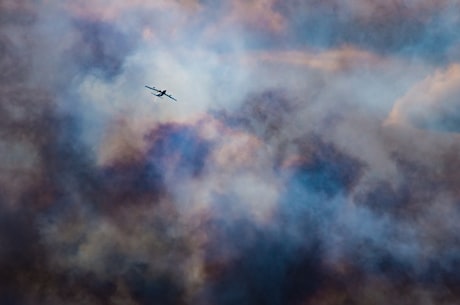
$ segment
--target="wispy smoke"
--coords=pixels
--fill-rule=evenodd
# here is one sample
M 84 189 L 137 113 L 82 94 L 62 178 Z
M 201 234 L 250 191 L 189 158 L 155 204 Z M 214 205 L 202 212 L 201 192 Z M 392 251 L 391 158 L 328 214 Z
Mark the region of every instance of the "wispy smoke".
M 0 304 L 450 304 L 458 304 L 459 228 L 459 173 L 458 49 L 460 45 L 458 4 L 454 1 L 393 1 L 386 3 L 363 1 L 239 1 L 111 1 L 2 1 L 0 5 Z M 178 103 L 149 95 L 145 83 L 166 89 L 178 99 Z

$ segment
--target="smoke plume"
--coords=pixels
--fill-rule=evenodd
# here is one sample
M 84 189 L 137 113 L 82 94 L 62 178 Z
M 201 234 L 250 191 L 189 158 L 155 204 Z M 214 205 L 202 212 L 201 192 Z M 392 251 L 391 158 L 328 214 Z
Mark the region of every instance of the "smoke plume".
M 0 304 L 271 304 L 456 304 L 460 301 L 459 284 L 460 176 L 459 97 L 460 5 L 457 1 L 300 1 L 296 0 L 210 1 L 186 0 L 164 1 L 18 1 L 0 0 Z M 145 84 L 168 90 L 178 101 L 152 96 Z

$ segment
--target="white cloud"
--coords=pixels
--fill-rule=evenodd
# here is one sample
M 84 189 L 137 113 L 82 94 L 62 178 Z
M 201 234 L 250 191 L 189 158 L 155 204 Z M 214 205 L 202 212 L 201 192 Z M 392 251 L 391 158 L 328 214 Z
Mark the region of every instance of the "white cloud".
M 412 87 L 404 96 L 397 100 L 386 121 L 386 124 L 395 124 L 438 129 L 442 129 L 444 124 L 448 123 L 444 119 L 457 120 L 460 122 L 460 103 L 459 99 L 460 95 L 460 64 L 453 64 L 446 69 L 437 71 Z

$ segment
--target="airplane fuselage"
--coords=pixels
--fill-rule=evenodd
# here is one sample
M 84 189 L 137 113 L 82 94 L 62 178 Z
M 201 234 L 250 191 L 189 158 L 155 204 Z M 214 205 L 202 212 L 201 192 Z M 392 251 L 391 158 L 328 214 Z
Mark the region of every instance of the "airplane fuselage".
M 158 91 L 160 92 L 156 95 L 160 97 L 166 94 L 166 90 L 161 90 L 163 91 Z

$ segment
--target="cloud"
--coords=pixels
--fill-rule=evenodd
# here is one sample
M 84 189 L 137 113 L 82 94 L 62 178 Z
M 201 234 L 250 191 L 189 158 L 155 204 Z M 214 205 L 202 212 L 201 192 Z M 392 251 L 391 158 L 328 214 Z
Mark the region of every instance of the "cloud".
M 458 37 L 451 29 L 459 22 L 453 2 L 437 1 L 375 3 L 367 1 L 256 1 L 245 2 L 173 1 L 96 2 L 2 2 L 0 37 L 0 135 L 0 245 L 0 302 L 15 304 L 111 303 L 118 304 L 231 304 L 235 303 L 256 304 L 361 304 L 456 303 L 460 296 L 454 291 L 460 280 L 456 274 L 459 250 L 456 246 L 459 148 L 455 113 L 459 68 L 455 62 Z M 146 83 L 167 89 L 178 101 L 155 98 L 143 87 Z
M 272 0 L 259 0 L 255 1 L 236 1 L 231 4 L 229 14 L 224 16 L 223 24 L 231 23 L 234 27 L 241 23 L 245 27 L 271 31 L 275 33 L 283 31 L 285 27 L 285 16 L 282 16 L 279 12 L 275 10 L 276 1 Z
M 252 55 L 248 60 L 253 62 L 256 61 L 264 63 L 285 64 L 330 72 L 340 72 L 355 68 L 365 68 L 379 66 L 384 60 L 375 54 L 351 47 L 342 47 L 342 48 L 330 50 L 324 52 L 304 51 L 294 50 L 296 51 L 271 51 L 248 53 Z
M 446 69 L 439 70 L 411 88 L 407 93 L 396 102 L 387 120 L 387 124 L 406 124 L 421 128 L 434 130 L 458 132 L 458 116 L 457 112 L 458 104 L 455 98 L 459 95 L 458 86 L 460 79 L 460 65 L 453 64 Z
M 383 3 L 356 0 L 358 1 L 330 1 L 314 2 L 290 1 L 277 4 L 283 15 L 291 16 L 290 21 L 291 34 L 290 43 L 296 43 L 303 42 L 307 44 L 326 48 L 346 44 L 353 44 L 380 54 L 398 54 L 402 56 L 421 58 L 432 61 L 452 61 L 457 59 L 450 51 L 457 46 L 458 35 L 448 29 L 458 23 L 458 16 L 454 12 L 458 5 L 455 1 L 394 1 Z
M 199 1 L 191 0 L 165 1 L 148 2 L 140 0 L 131 2 L 128 4 L 123 1 L 114 1 L 109 4 L 107 1 L 102 0 L 100 1 L 96 1 L 89 5 L 84 1 L 67 1 L 60 4 L 61 7 L 78 16 L 94 18 L 98 20 L 116 22 L 116 19 L 124 15 L 128 12 L 153 11 L 159 11 L 164 12 L 168 10 L 174 10 L 180 8 L 187 10 L 193 10 L 200 7 Z

